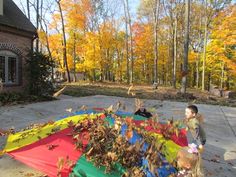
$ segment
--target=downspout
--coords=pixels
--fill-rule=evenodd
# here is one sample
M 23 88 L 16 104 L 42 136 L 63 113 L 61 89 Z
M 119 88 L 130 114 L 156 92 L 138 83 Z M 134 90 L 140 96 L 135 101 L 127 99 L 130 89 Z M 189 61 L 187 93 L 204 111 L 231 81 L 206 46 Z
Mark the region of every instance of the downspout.
M 33 49 L 34 45 L 33 47 L 34 43 L 34 40 L 38 38 L 38 34 L 36 32 L 31 41 L 31 52 L 35 51 Z

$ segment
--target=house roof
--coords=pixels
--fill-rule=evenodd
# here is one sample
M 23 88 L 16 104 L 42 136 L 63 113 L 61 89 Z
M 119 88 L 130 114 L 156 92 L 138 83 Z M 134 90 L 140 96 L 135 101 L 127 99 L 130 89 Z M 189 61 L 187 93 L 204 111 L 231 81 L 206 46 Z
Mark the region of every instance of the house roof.
M 12 0 L 3 0 L 3 15 L 0 15 L 0 25 L 2 25 L 12 27 L 17 29 L 20 30 L 26 31 L 31 33 L 36 34 L 36 29 L 32 23 L 30 21 L 23 13 L 18 7 Z

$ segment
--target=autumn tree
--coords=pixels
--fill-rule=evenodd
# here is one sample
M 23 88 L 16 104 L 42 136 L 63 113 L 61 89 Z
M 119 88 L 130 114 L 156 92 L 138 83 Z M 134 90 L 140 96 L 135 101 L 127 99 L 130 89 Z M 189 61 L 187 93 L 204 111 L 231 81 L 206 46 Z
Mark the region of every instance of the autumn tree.
M 206 62 L 210 67 L 209 69 L 212 73 L 212 82 L 219 86 L 222 90 L 225 87 L 229 89 L 233 84 L 235 80 L 236 72 L 235 70 L 236 66 L 236 35 L 234 34 L 235 30 L 236 22 L 235 23 L 236 17 L 236 6 L 229 6 L 228 8 L 221 12 L 214 18 L 213 23 L 213 29 L 209 39 L 211 39 L 207 47 L 207 51 Z
M 63 38 L 63 54 L 64 66 L 66 67 L 67 79 L 68 82 L 71 82 L 70 75 L 69 66 L 68 68 L 67 54 L 67 50 L 66 46 L 67 48 L 66 43 L 67 45 L 66 40 L 67 42 L 66 38 L 65 25 L 62 9 L 61 4 L 62 1 L 60 0 L 56 0 L 56 2 L 58 6 L 61 19 L 62 32 Z
M 207 45 L 208 31 L 211 24 L 213 20 L 213 19 L 218 13 L 220 11 L 228 4 L 232 1 L 228 0 L 226 0 L 210 1 L 206 0 L 204 1 L 205 7 L 204 9 L 205 13 L 204 30 L 204 42 L 203 57 L 202 74 L 202 90 L 205 90 L 205 78 L 206 60 L 206 49 Z
M 69 81 L 70 74 L 74 74 L 73 80 L 77 82 L 77 73 L 82 72 L 85 78 L 95 81 L 103 81 L 148 83 L 157 82 L 161 85 L 166 86 L 172 85 L 175 88 L 182 88 L 181 90 L 184 94 L 189 86 L 199 88 L 202 82 L 202 88 L 209 88 L 210 83 L 218 85 L 221 89 L 228 88 L 234 88 L 235 77 L 234 73 L 235 69 L 235 51 L 234 30 L 235 5 L 228 7 L 230 0 L 221 0 L 217 1 L 203 0 L 195 0 L 191 1 L 191 11 L 188 13 L 190 1 L 185 0 L 168 0 L 164 1 L 154 0 L 141 0 L 136 17 L 133 13 L 134 9 L 130 0 L 123 0 L 118 1 L 112 0 L 108 1 L 102 0 L 59 0 L 32 1 L 26 1 L 24 13 L 32 20 L 39 29 L 39 49 L 48 55 L 50 59 L 54 61 L 55 65 L 54 71 L 61 74 L 64 77 L 65 72 Z M 31 13 L 38 11 L 38 16 Z M 37 26 L 37 18 L 39 23 Z

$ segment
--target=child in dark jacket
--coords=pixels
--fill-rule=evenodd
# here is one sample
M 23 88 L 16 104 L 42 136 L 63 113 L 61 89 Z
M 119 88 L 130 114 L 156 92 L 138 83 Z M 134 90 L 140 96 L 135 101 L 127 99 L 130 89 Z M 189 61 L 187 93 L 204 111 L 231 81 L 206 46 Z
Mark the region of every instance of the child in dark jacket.
M 140 108 L 133 114 L 138 115 L 148 118 L 152 117 L 152 114 L 146 110 L 147 109 L 142 107 Z

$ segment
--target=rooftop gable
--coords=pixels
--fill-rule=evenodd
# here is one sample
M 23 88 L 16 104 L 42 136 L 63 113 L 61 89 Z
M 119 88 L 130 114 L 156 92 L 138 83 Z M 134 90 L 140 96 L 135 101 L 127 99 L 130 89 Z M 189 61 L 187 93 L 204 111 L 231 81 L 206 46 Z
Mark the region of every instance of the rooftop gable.
M 3 1 L 3 15 L 0 15 L 0 25 L 2 25 L 15 28 L 21 30 L 26 31 L 31 33 L 36 34 L 36 29 L 32 23 L 30 21 L 17 6 L 12 0 L 0 0 L 1 1 Z

